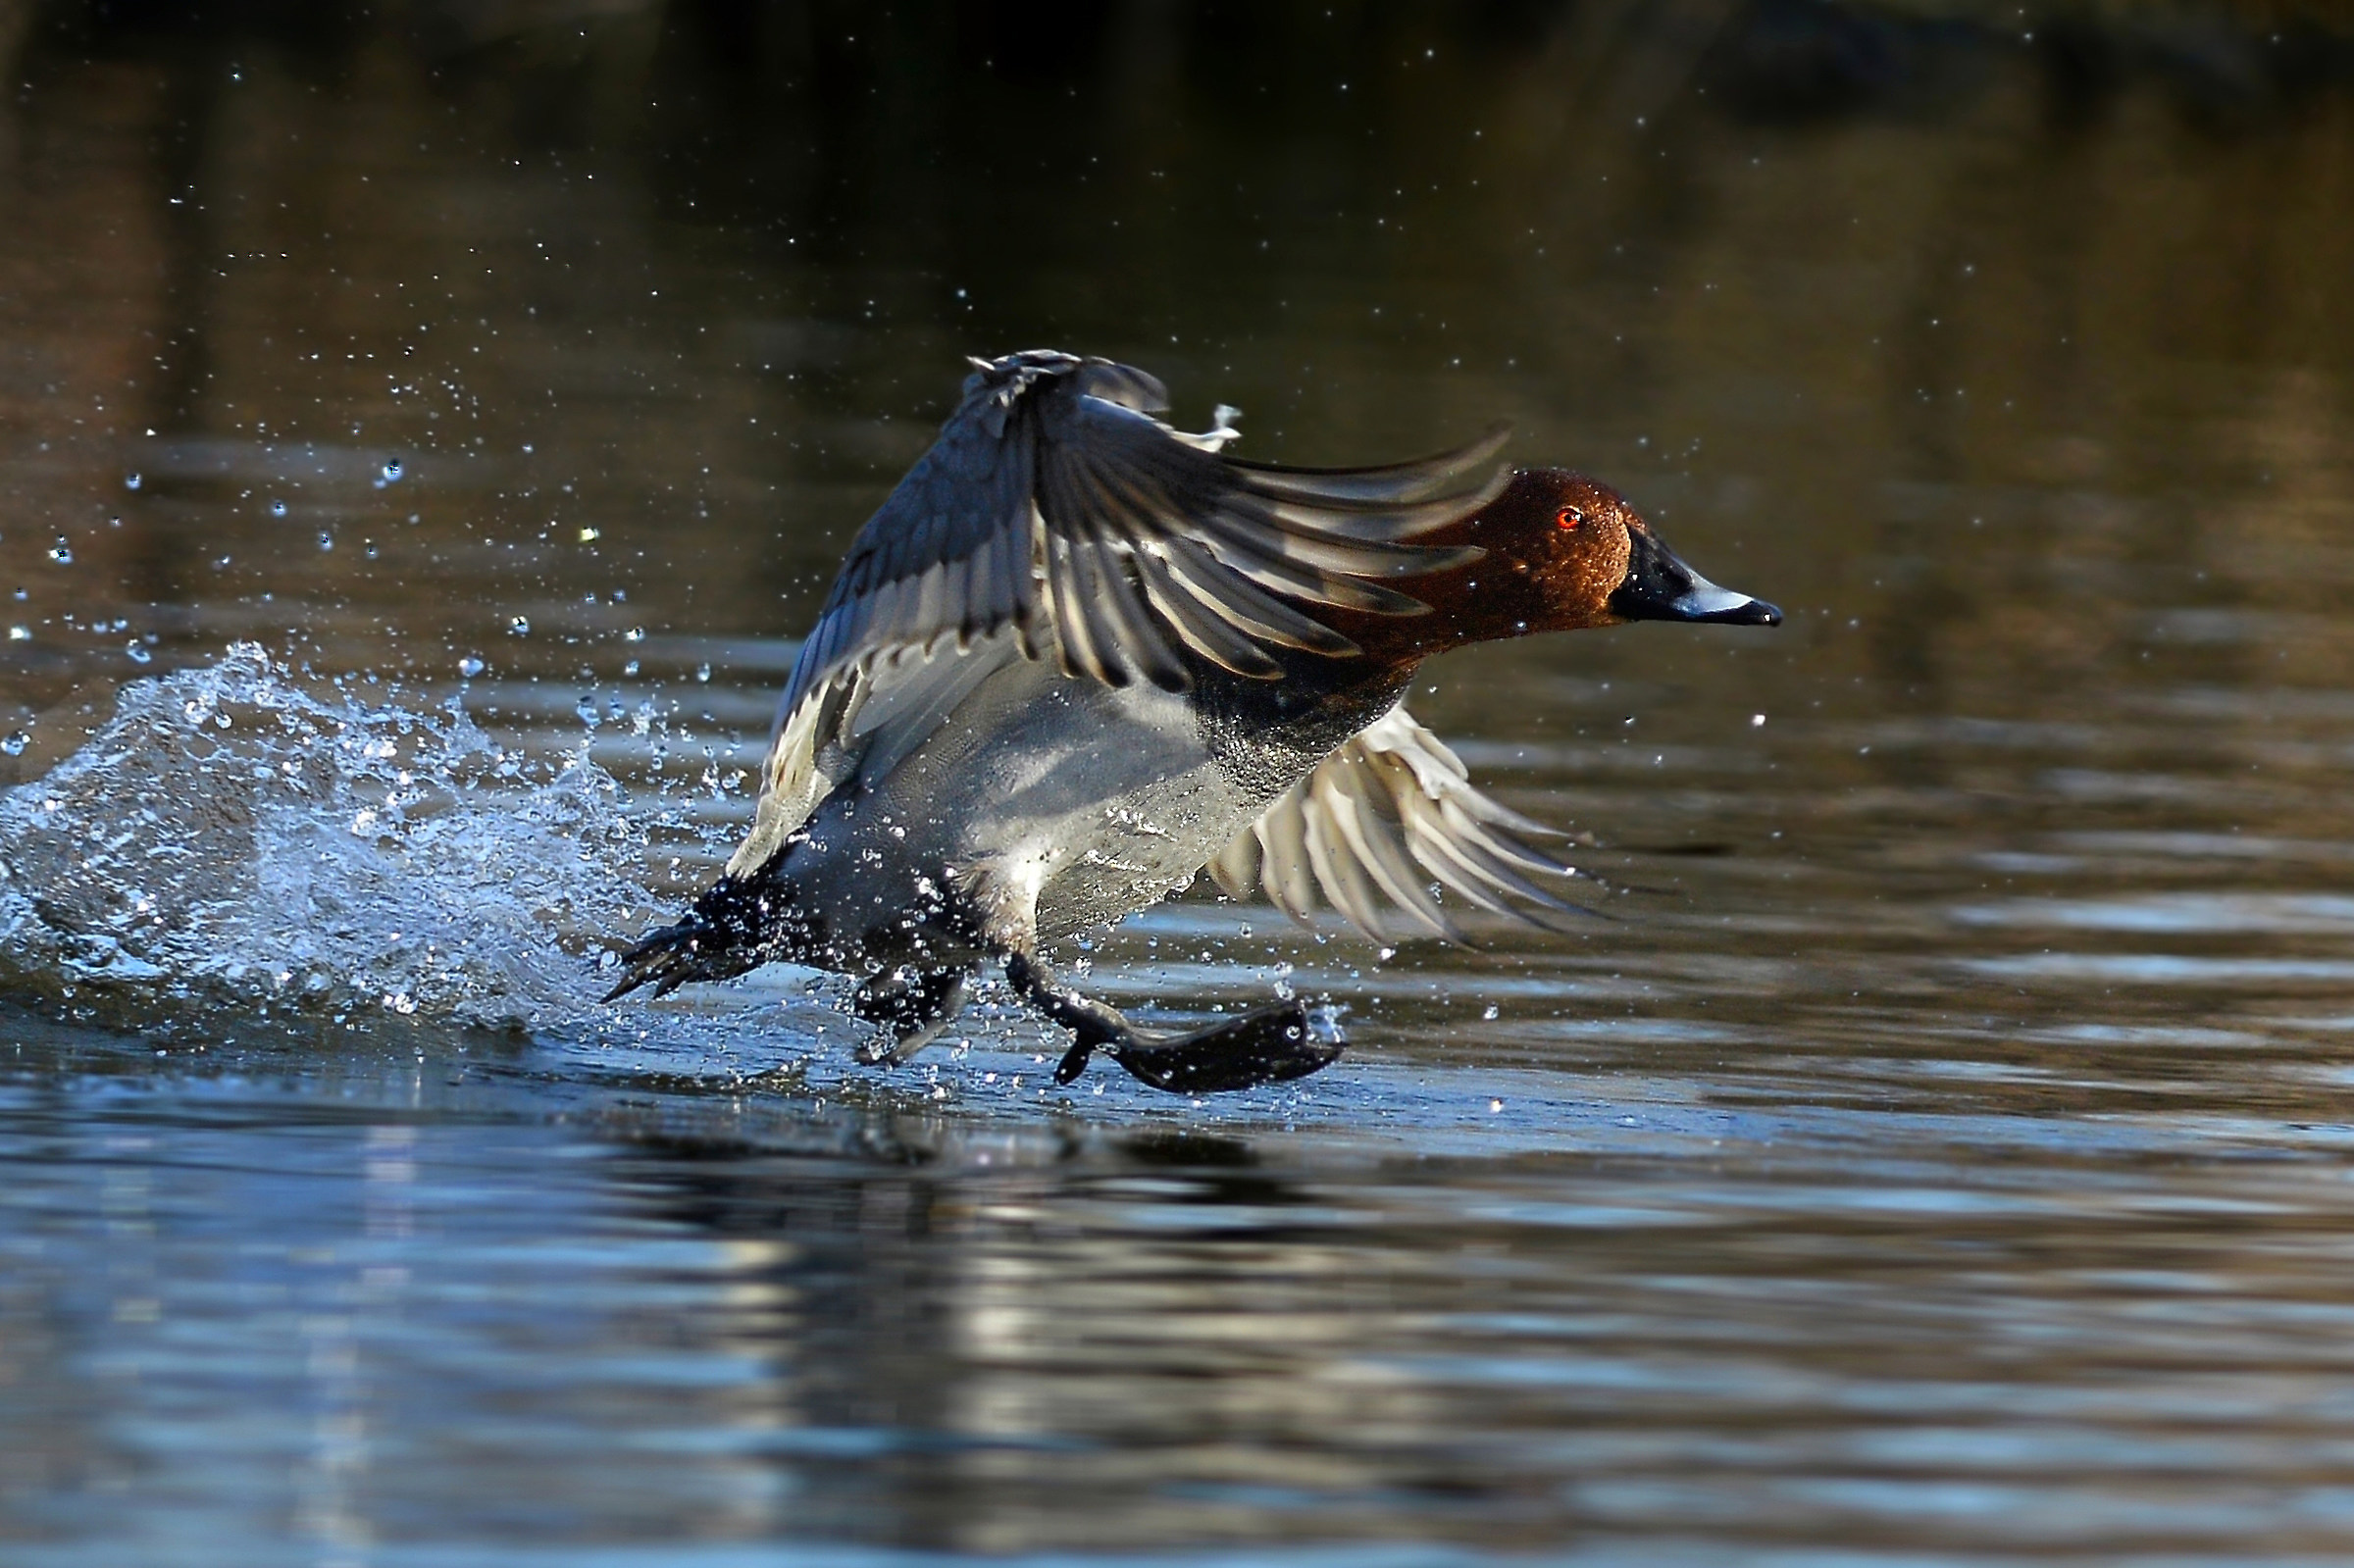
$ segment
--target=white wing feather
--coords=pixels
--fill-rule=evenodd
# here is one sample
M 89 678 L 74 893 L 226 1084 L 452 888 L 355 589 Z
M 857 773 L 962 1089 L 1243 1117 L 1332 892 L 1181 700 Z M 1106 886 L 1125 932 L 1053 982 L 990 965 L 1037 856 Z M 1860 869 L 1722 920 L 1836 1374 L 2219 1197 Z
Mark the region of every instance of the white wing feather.
M 1013 632 L 1002 630 L 975 640 L 965 652 L 949 653 L 909 646 L 884 650 L 840 669 L 783 717 L 762 769 L 762 787 L 752 828 L 728 862 L 727 874 L 747 877 L 768 861 L 827 795 L 856 775 L 882 776 L 929 737 L 982 682 L 1020 655 Z
M 1318 897 L 1377 942 L 1427 936 L 1460 943 L 1463 935 L 1430 889 L 1433 883 L 1484 910 L 1553 930 L 1588 912 L 1559 898 L 1526 875 L 1571 876 L 1574 869 L 1532 850 L 1516 835 L 1560 836 L 1555 831 L 1497 804 L 1469 783 L 1467 768 L 1437 735 L 1414 720 L 1401 703 L 1338 748 L 1240 834 L 1207 866 L 1218 886 L 1237 899 L 1260 893 L 1294 919 L 1311 924 Z

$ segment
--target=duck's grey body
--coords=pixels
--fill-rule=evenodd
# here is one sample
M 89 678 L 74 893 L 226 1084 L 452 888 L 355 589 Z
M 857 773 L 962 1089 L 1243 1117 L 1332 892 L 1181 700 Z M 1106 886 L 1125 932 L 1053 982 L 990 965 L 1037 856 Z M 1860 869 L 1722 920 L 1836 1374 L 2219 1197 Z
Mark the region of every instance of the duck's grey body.
M 1395 693 L 1384 689 L 1325 703 L 1313 721 L 1275 708 L 1259 682 L 1246 689 L 1206 669 L 1195 691 L 1183 696 L 1145 684 L 1118 688 L 1063 675 L 1054 660 L 1027 660 L 1002 636 L 886 681 L 874 705 L 890 711 L 866 733 L 857 771 L 830 793 L 758 875 L 798 909 L 826 912 L 822 929 L 806 928 L 803 949 L 774 956 L 858 973 L 913 962 L 959 966 L 1108 925 L 1180 889 L 1324 755 L 1387 709 Z
M 770 873 L 799 904 L 830 912 L 844 967 L 902 962 L 917 948 L 936 962 L 977 961 L 989 940 L 1024 935 L 1048 942 L 1151 905 L 1184 883 L 1266 803 L 1244 794 L 1204 746 L 1182 700 L 1152 687 L 1116 689 L 1068 679 L 1046 664 L 1015 658 L 998 666 L 959 707 L 958 716 L 888 770 L 831 793 L 791 840 Z M 964 930 L 970 916 L 981 917 L 982 931 Z M 909 932 L 911 913 L 931 916 Z

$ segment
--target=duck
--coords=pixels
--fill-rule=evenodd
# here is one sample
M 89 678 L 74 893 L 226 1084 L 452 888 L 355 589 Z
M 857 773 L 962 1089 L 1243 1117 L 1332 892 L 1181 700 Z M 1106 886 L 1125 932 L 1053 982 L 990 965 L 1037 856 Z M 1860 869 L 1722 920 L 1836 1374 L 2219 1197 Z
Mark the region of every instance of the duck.
M 1221 405 L 1208 432 L 1176 430 L 1163 384 L 1145 371 L 1099 357 L 1033 350 L 977 359 L 940 434 L 859 531 L 787 679 L 745 837 L 685 915 L 627 945 L 606 1003 L 789 962 L 853 977 L 848 1010 L 875 1032 L 856 1053 L 866 1065 L 903 1064 L 951 1025 L 981 970 L 998 965 L 1014 993 L 1070 1037 L 1053 1077 L 1075 1083 L 1099 1051 L 1152 1088 L 1192 1095 L 1296 1081 L 1337 1060 L 1346 1036 L 1294 997 L 1175 1034 L 1146 1029 L 1059 977 L 1047 958 L 1055 945 L 1158 903 L 1204 872 L 1237 899 L 1258 893 L 1303 922 L 1327 908 L 1371 938 L 1464 940 L 1464 910 L 1559 929 L 1585 911 L 1549 882 L 1576 872 L 1535 846 L 1553 831 L 1490 799 L 1453 750 L 1408 713 L 1403 697 L 1425 660 L 1469 643 L 1651 621 L 1770 628 L 1779 609 L 1703 579 L 1615 489 L 1571 469 L 1502 467 L 1505 429 L 1434 457 L 1361 468 L 1295 468 L 1234 456 L 1236 410 Z

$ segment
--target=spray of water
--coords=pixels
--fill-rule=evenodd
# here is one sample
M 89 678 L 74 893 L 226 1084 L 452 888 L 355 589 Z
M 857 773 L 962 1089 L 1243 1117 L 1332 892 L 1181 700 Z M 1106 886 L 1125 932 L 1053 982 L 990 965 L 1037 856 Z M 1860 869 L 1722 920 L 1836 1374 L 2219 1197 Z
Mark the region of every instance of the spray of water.
M 327 1018 L 403 1015 L 462 1028 L 545 1030 L 592 1027 L 603 945 L 648 907 L 646 824 L 633 820 L 617 783 L 584 754 L 542 764 L 500 748 L 455 703 L 423 714 L 303 684 L 256 645 L 236 645 L 219 664 L 128 684 L 112 722 L 46 777 L 0 795 L 0 984 L 133 1023 L 228 1009 L 242 1016 Z

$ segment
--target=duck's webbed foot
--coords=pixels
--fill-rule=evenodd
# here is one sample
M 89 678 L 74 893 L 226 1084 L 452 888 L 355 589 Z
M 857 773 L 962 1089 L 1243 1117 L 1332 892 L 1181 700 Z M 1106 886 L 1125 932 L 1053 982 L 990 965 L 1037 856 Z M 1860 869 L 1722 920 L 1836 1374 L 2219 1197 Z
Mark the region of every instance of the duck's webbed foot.
M 792 950 L 793 943 L 808 936 L 807 922 L 793 908 L 790 894 L 770 882 L 723 875 L 699 895 L 691 909 L 675 924 L 648 932 L 621 955 L 622 978 L 602 998 L 608 1004 L 642 986 L 651 986 L 657 998 L 690 982 L 730 979 Z
M 882 1026 L 888 1037 L 863 1043 L 855 1054 L 866 1065 L 904 1063 L 931 1042 L 952 1022 L 963 1006 L 970 971 L 955 969 L 928 971 L 902 966 L 869 978 L 852 993 L 851 1010 L 858 1018 Z
M 1076 1037 L 1053 1074 L 1058 1084 L 1073 1083 L 1100 1048 L 1140 1081 L 1168 1092 L 1189 1094 L 1240 1089 L 1305 1077 L 1337 1060 L 1345 1043 L 1336 1031 L 1322 1039 L 1311 1030 L 1305 1006 L 1296 1001 L 1274 1004 L 1181 1035 L 1159 1035 L 1140 1030 L 1107 1004 L 1083 996 L 1052 978 L 1035 959 L 1016 951 L 1005 958 L 1006 979 L 1026 1000 Z

